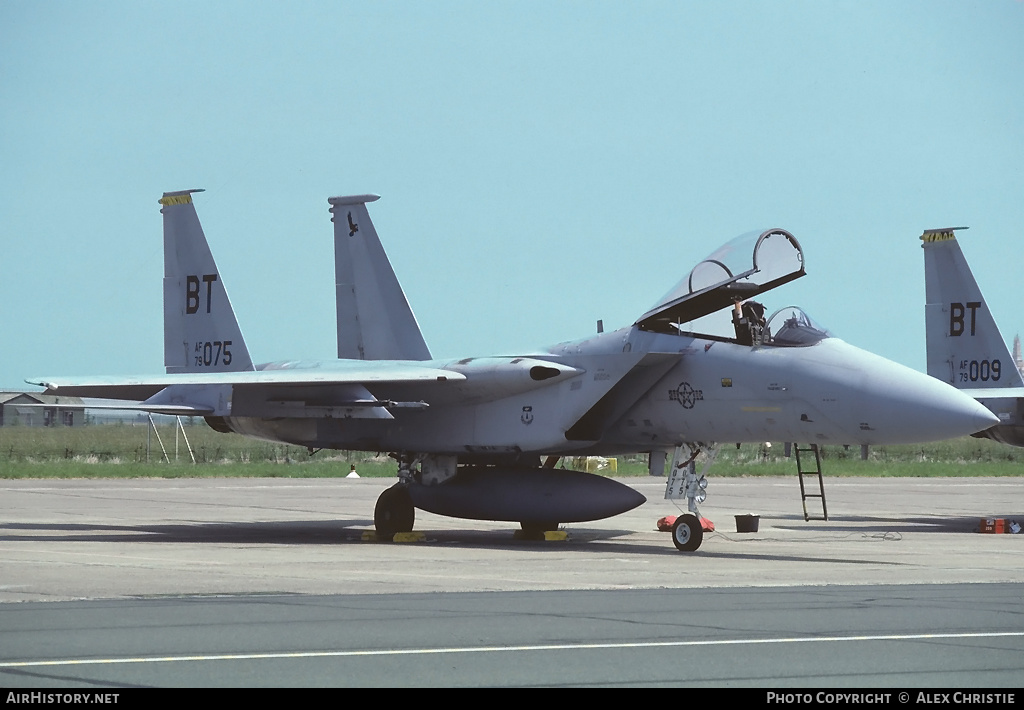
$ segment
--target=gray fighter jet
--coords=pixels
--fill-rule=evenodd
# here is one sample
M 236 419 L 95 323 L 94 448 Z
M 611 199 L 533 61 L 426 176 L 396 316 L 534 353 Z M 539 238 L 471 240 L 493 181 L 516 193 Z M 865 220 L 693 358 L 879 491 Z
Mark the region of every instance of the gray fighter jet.
M 985 430 L 997 420 L 988 410 L 947 384 L 844 343 L 792 305 L 769 315 L 753 298 L 805 274 L 803 252 L 795 237 L 783 229 L 758 230 L 734 239 L 699 263 L 682 281 L 628 327 L 523 355 L 434 360 L 431 355 L 365 208 L 377 195 L 330 198 L 337 251 L 338 361 L 291 361 L 253 365 L 193 204 L 193 190 L 165 193 L 162 199 L 165 257 L 164 300 L 166 374 L 157 376 L 30 379 L 51 393 L 127 400 L 122 408 L 203 417 L 215 430 L 307 447 L 390 452 L 397 462 L 399 482 L 379 497 L 374 518 L 378 534 L 386 537 L 413 529 L 415 508 L 456 517 L 517 522 L 529 532 L 615 515 L 640 505 L 645 497 L 619 482 L 592 474 L 555 468 L 558 457 L 649 452 L 652 472 L 661 473 L 668 453 L 674 451 L 673 470 L 682 469 L 685 447 L 712 442 L 790 441 L 823 444 L 877 444 L 939 440 Z M 706 481 L 689 474 L 681 483 L 691 513 L 678 517 L 672 538 L 680 550 L 696 550 L 703 537 L 698 508 Z
M 974 435 L 1018 447 L 1024 446 L 1024 382 L 957 241 L 955 232 L 965 227 L 926 230 L 921 237 L 924 252 L 926 295 L 926 341 L 928 374 L 959 389 L 979 401 L 997 415 L 1000 423 Z

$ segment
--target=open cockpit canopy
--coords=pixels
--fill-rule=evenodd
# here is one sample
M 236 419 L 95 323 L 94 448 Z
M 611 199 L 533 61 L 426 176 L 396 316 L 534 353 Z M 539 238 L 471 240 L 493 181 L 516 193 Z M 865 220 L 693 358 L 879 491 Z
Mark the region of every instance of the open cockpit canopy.
M 748 299 L 805 275 L 803 252 L 794 236 L 781 228 L 746 233 L 728 242 L 702 261 L 650 310 L 633 324 L 643 330 L 672 334 L 677 334 L 685 329 L 680 326 Z

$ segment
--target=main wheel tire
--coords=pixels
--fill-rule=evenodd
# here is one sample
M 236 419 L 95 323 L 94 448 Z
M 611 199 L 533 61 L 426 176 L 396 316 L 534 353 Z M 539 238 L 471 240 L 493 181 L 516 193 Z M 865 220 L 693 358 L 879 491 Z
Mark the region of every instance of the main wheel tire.
M 535 540 L 536 539 L 544 539 L 545 532 L 550 531 L 557 530 L 560 524 L 556 522 L 538 522 L 530 521 L 528 522 L 521 522 L 522 536 L 525 539 Z
M 701 545 L 703 537 L 703 529 L 700 522 L 697 517 L 691 514 L 685 514 L 677 518 L 672 529 L 672 538 L 675 545 L 679 551 L 688 552 L 697 550 Z
M 380 495 L 376 504 L 374 514 L 374 525 L 379 538 L 391 540 L 396 533 L 412 531 L 415 519 L 415 509 L 408 491 L 407 487 L 401 484 L 395 484 Z

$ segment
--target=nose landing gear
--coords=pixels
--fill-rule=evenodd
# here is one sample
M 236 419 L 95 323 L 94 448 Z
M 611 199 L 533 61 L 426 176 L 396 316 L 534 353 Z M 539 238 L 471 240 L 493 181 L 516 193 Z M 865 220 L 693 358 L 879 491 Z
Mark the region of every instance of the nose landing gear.
M 706 499 L 707 480 L 703 474 L 710 468 L 719 450 L 714 444 L 707 445 L 699 444 L 685 444 L 676 448 L 666 488 L 665 499 L 686 498 L 689 513 L 677 517 L 672 529 L 673 542 L 679 551 L 688 552 L 697 550 L 702 543 L 704 530 L 701 523 L 698 505 Z M 707 448 L 708 458 L 699 476 L 696 472 L 695 461 L 702 448 Z

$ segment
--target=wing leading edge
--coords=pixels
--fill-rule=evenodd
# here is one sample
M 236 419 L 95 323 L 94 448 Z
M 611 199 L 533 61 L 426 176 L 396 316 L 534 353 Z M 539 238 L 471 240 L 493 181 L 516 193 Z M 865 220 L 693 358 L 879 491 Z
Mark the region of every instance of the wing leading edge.
M 45 387 L 46 393 L 73 396 L 144 401 L 168 387 L 208 387 L 229 386 L 234 387 L 319 386 L 384 383 L 430 383 L 465 380 L 466 376 L 449 370 L 385 361 L 339 361 L 328 366 L 313 362 L 309 367 L 277 365 L 260 370 L 228 373 L 174 373 L 158 375 L 82 378 L 28 378 L 26 382 Z

